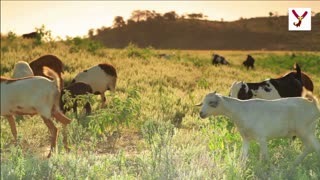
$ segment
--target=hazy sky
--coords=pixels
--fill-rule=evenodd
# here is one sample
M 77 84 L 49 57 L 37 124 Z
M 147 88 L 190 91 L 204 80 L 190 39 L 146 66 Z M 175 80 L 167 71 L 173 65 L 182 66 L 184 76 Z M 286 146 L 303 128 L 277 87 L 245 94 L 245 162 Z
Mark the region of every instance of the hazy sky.
M 67 35 L 70 36 L 80 36 L 87 35 L 89 28 L 99 28 L 103 26 L 111 26 L 115 16 L 122 16 L 125 20 L 129 18 L 133 10 L 155 10 L 156 12 L 163 13 L 174 10 L 180 15 L 187 13 L 202 13 L 208 16 L 208 20 L 219 20 L 222 18 L 226 21 L 236 20 L 240 17 L 249 18 L 259 16 L 268 16 L 270 11 L 276 12 L 280 15 L 286 15 L 289 7 L 309 7 L 315 12 L 320 12 L 320 1 L 306 1 L 302 0 L 280 1 L 1 1 L 1 33 L 5 33 L 12 31 L 19 35 L 34 31 L 36 27 L 40 27 L 43 23 L 49 31 L 51 29 L 53 37 L 59 36 L 63 38 Z

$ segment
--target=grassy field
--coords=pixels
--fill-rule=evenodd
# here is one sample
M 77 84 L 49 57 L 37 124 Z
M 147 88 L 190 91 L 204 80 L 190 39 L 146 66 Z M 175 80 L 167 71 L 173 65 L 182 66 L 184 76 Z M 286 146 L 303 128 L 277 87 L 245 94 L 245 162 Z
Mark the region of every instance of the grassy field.
M 7 120 L 1 117 L 1 179 L 164 179 L 320 179 L 320 158 L 314 153 L 308 156 L 293 172 L 289 172 L 290 165 L 301 151 L 301 140 L 277 139 L 269 141 L 270 162 L 264 163 L 259 160 L 259 147 L 256 142 L 251 142 L 249 163 L 244 167 L 240 167 L 239 158 L 241 146 L 241 136 L 226 116 L 211 117 L 204 120 L 199 118 L 199 108 L 195 106 L 209 92 L 216 91 L 226 96 L 233 81 L 257 82 L 268 78 L 277 77 L 292 69 L 293 62 L 299 62 L 303 71 L 309 74 L 314 82 L 315 88 L 314 94 L 320 98 L 320 52 L 228 51 L 158 50 L 150 48 L 140 49 L 132 45 L 120 50 L 99 48 L 93 44 L 87 46 L 71 41 L 36 44 L 31 40 L 23 40 L 19 38 L 11 38 L 1 37 L 1 76 L 11 76 L 14 63 L 20 60 L 29 62 L 45 54 L 53 54 L 59 57 L 65 64 L 65 73 L 63 77 L 67 85 L 76 74 L 91 66 L 104 62 L 111 63 L 117 69 L 118 77 L 116 95 L 107 94 L 107 107 L 103 109 L 98 109 L 100 102 L 97 96 L 92 97 L 93 107 L 93 114 L 87 117 L 81 116 L 77 119 L 71 111 L 66 115 L 74 120 L 69 126 L 69 143 L 71 147 L 71 153 L 64 152 L 61 133 L 59 137 L 57 151 L 50 160 L 46 158 L 49 148 L 49 131 L 39 116 L 17 118 L 19 146 L 13 146 L 12 141 L 12 135 Z M 217 53 L 226 57 L 230 62 L 231 66 L 212 66 L 210 58 L 212 53 Z M 256 70 L 248 71 L 241 65 L 248 53 L 256 57 Z M 171 55 L 170 59 L 158 58 L 158 53 L 167 53 Z M 317 136 L 320 141 L 320 128 L 318 120 Z M 292 53 L 296 54 L 296 58 L 291 58 Z M 60 123 L 55 124 L 61 128 Z

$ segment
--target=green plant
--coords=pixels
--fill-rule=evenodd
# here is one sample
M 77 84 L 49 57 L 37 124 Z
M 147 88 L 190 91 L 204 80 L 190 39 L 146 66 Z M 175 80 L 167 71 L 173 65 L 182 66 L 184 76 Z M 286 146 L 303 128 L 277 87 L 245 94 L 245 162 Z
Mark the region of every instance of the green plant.
M 9 42 L 13 42 L 17 37 L 15 33 L 11 31 L 9 31 L 8 35 L 7 39 L 8 37 Z
M 144 170 L 147 179 L 151 178 L 156 179 L 172 179 L 176 177 L 175 167 L 172 158 L 172 147 L 171 149 L 172 138 L 174 134 L 174 126 L 169 122 L 164 122 L 152 120 L 147 120 L 142 128 L 142 132 L 144 139 L 147 143 L 150 149 L 151 153 L 150 161 L 145 164 Z M 152 165 L 150 170 L 149 165 Z M 152 175 L 152 177 L 149 176 Z
M 40 28 L 35 28 L 37 33 L 37 35 L 35 39 L 34 44 L 35 46 L 39 46 L 40 45 L 44 43 L 42 42 L 49 42 L 53 40 L 51 35 L 51 31 L 50 30 L 46 30 L 45 24 L 44 26 L 43 24 Z
M 128 127 L 130 122 L 137 120 L 140 114 L 141 109 L 139 92 L 135 89 L 128 89 L 126 98 L 122 99 L 117 96 L 113 94 L 109 95 L 110 101 L 107 106 L 107 109 L 101 109 L 97 111 L 96 115 L 91 116 L 91 119 L 89 123 L 89 130 L 91 131 L 92 135 L 98 137 L 104 134 L 108 137 L 115 143 L 120 136 L 121 132 L 121 127 L 125 126 Z
M 71 37 L 67 37 L 67 39 L 65 42 L 66 44 L 72 46 L 69 48 L 69 52 L 72 53 L 77 53 L 81 51 L 82 50 L 86 50 L 86 51 L 91 53 L 94 54 L 98 51 L 97 50 L 101 49 L 103 46 L 100 42 L 96 41 L 86 38 L 82 38 L 78 36 L 73 38 Z
M 151 47 L 148 47 L 143 49 L 139 48 L 139 47 L 132 43 L 131 43 L 125 48 L 127 56 L 127 57 L 132 58 L 136 58 L 140 59 L 147 60 L 155 54 L 154 51 L 155 50 Z

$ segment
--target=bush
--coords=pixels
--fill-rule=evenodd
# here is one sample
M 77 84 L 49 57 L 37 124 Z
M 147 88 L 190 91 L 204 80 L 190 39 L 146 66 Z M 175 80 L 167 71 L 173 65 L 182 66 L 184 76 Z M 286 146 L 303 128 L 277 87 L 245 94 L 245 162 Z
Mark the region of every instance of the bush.
M 140 96 L 138 91 L 134 89 L 129 89 L 127 92 L 128 96 L 123 99 L 120 98 L 116 95 L 109 95 L 110 103 L 107 104 L 107 109 L 101 109 L 97 111 L 94 115 L 90 117 L 89 127 L 89 131 L 96 137 L 100 137 L 101 135 L 105 135 L 109 138 L 115 142 L 120 137 L 121 131 L 121 127 L 125 126 L 128 127 L 130 122 L 138 119 L 140 115 L 140 111 L 141 107 L 140 102 Z
M 81 51 L 82 50 L 86 50 L 86 51 L 91 53 L 94 54 L 98 51 L 97 50 L 101 49 L 103 46 L 100 42 L 96 41 L 86 38 L 77 37 L 71 38 L 73 37 L 67 37 L 67 39 L 65 42 L 66 44 L 71 46 L 69 50 L 70 53 L 77 53 Z
M 151 47 L 147 47 L 149 48 L 142 49 L 136 46 L 135 44 L 131 43 L 125 48 L 127 56 L 127 57 L 132 58 L 137 58 L 146 60 L 152 57 L 155 53 L 154 54 L 154 49 Z

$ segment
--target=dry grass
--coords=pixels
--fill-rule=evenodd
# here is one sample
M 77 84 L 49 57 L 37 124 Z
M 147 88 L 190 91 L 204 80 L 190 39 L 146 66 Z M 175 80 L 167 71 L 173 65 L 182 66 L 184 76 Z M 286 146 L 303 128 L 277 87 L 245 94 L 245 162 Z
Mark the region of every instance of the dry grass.
M 18 131 L 22 154 L 16 153 L 16 148 L 10 144 L 12 137 L 9 126 L 5 119 L 1 117 L 1 152 L 2 160 L 1 179 L 8 179 L 14 178 L 35 179 L 46 177 L 50 179 L 108 179 L 112 178 L 135 179 L 203 179 L 207 178 L 226 179 L 263 179 L 267 178 L 276 179 L 286 179 L 290 175 L 287 171 L 287 167 L 300 152 L 300 141 L 281 140 L 269 141 L 272 167 L 265 167 L 258 159 L 258 147 L 255 143 L 251 145 L 249 165 L 244 169 L 239 166 L 238 159 L 241 143 L 240 136 L 236 130 L 229 127 L 228 119 L 221 117 L 202 120 L 198 117 L 198 109 L 193 105 L 200 101 L 206 93 L 216 90 L 227 96 L 231 83 L 236 80 L 253 81 L 259 81 L 272 77 L 277 77 L 283 73 L 274 72 L 267 68 L 258 66 L 254 71 L 247 71 L 241 64 L 248 54 L 252 54 L 259 62 L 271 55 L 284 56 L 292 52 L 240 51 L 230 51 L 152 50 L 146 54 L 147 58 L 128 57 L 126 49 L 101 49 L 94 53 L 87 52 L 83 50 L 77 53 L 68 53 L 69 46 L 61 42 L 52 45 L 46 44 L 32 48 L 29 41 L 23 41 L 19 43 L 15 41 L 14 43 L 3 42 L 0 47 L 9 49 L 1 54 L 1 75 L 11 76 L 14 63 L 20 60 L 30 61 L 44 54 L 53 54 L 59 57 L 65 63 L 66 71 L 63 77 L 68 84 L 77 73 L 91 66 L 104 62 L 113 64 L 118 71 L 117 95 L 121 100 L 125 99 L 130 88 L 136 89 L 140 95 L 138 102 L 141 107 L 141 114 L 134 119 L 130 119 L 128 126 L 121 125 L 121 136 L 114 141 L 104 133 L 93 137 L 90 127 L 79 125 L 73 113 L 66 114 L 75 120 L 70 124 L 71 153 L 65 154 L 62 148 L 62 139 L 60 135 L 58 152 L 50 161 L 45 158 L 49 145 L 49 133 L 40 117 L 24 117 L 18 124 Z M 310 179 L 319 179 L 319 159 L 315 154 L 308 157 L 293 175 L 293 179 L 305 178 Z M 217 53 L 226 57 L 232 65 L 228 66 L 212 66 L 210 58 L 212 53 Z M 320 97 L 320 73 L 308 72 L 315 83 L 315 95 Z M 99 97 L 95 97 L 93 112 L 96 116 L 104 116 L 110 109 L 106 108 L 102 112 L 98 110 Z M 156 56 L 157 53 L 167 53 L 173 55 L 171 59 L 161 59 Z M 85 124 L 97 120 L 93 117 L 81 117 L 81 124 Z M 174 128 L 171 122 L 182 121 L 178 128 Z M 113 99 L 110 95 L 106 101 L 110 104 Z M 151 124 L 156 128 L 146 132 Z M 319 53 L 303 53 L 310 54 L 320 57 Z M 317 133 L 320 139 L 320 131 L 318 127 Z M 27 166 L 36 163 L 33 167 Z M 270 67 L 277 65 L 272 63 Z M 289 69 L 281 69 L 285 72 Z M 174 131 L 172 135 L 168 132 Z

